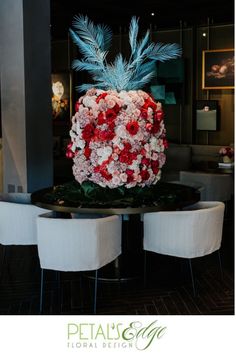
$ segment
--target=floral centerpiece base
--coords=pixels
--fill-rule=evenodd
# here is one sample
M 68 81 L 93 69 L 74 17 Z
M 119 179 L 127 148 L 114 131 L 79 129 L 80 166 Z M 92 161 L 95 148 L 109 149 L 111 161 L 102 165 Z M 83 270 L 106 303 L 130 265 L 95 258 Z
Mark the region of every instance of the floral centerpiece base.
M 223 162 L 226 163 L 232 163 L 232 158 L 231 158 L 227 156 L 223 156 Z

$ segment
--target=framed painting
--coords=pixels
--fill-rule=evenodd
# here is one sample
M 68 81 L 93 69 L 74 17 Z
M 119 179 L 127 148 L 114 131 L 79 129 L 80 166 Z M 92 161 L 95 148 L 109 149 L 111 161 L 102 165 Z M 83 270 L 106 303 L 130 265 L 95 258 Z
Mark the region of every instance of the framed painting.
M 204 50 L 202 53 L 202 89 L 230 89 L 234 88 L 234 49 L 222 49 L 220 50 Z
M 71 110 L 71 94 L 70 89 L 71 85 L 70 80 L 70 73 L 68 72 L 63 72 L 59 73 L 54 73 L 51 75 L 52 93 L 52 115 L 53 121 L 58 122 L 67 122 L 70 120 Z

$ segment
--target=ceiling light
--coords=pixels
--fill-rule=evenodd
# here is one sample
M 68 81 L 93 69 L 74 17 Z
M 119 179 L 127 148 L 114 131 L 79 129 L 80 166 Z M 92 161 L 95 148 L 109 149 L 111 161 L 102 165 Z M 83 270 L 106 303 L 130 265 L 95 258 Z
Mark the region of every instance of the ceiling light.
M 204 31 L 202 34 L 203 37 L 206 37 L 207 35 Z
M 151 16 L 155 16 L 155 13 L 153 12 L 152 11 Z

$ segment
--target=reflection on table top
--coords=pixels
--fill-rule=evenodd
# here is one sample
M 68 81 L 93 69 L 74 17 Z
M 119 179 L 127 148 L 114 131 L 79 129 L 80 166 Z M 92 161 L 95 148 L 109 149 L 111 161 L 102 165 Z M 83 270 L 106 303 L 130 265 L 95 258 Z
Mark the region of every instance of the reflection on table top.
M 43 208 L 59 212 L 72 213 L 86 213 L 115 214 L 121 215 L 130 214 L 139 214 L 149 212 L 154 212 L 164 210 L 176 210 L 195 203 L 200 199 L 199 191 L 192 187 L 176 184 L 158 182 L 156 186 L 149 187 L 145 187 L 144 194 L 138 198 L 134 193 L 132 198 L 132 191 L 127 190 L 127 195 L 124 195 L 123 199 L 116 200 L 116 199 L 104 201 L 95 198 L 87 199 L 86 201 L 79 198 L 75 198 L 75 194 L 68 193 L 68 188 L 63 188 L 68 184 L 43 189 L 32 193 L 31 199 L 33 204 Z M 113 191 L 104 189 L 104 194 L 110 195 Z M 70 183 L 75 184 L 75 182 Z
M 199 161 L 201 162 L 194 163 L 191 168 L 191 171 L 194 172 L 194 171 L 197 172 L 214 173 L 219 174 L 233 174 L 234 172 L 234 166 L 230 167 L 219 167 L 219 163 L 214 161 Z

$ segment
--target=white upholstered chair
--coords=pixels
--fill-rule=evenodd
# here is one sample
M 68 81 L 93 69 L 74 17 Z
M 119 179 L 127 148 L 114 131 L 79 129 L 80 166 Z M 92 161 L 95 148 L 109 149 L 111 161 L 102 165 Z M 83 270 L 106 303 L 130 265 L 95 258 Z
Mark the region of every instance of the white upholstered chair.
M 4 266 L 5 261 L 6 257 L 6 246 L 15 245 L 36 245 L 37 241 L 37 236 L 36 219 L 38 215 L 43 213 L 46 210 L 30 204 L 31 200 L 30 199 L 31 193 L 5 193 L 0 195 L 0 243 L 3 247 L 2 265 Z
M 60 271 L 82 271 L 95 270 L 94 307 L 94 313 L 96 313 L 97 283 L 97 279 L 98 269 L 111 262 L 117 258 L 121 253 L 121 221 L 120 217 L 115 215 L 106 217 L 94 218 L 89 219 L 81 214 L 81 218 L 68 219 L 54 218 L 54 214 L 50 212 L 39 216 L 37 219 L 38 251 L 41 269 L 40 311 L 42 314 L 43 304 L 43 285 L 44 269 Z
M 0 201 L 12 202 L 20 204 L 31 204 L 31 193 L 0 193 Z
M 30 193 L 10 193 L 8 194 L 2 194 L 0 197 L 0 244 L 5 245 L 35 245 L 37 241 L 36 219 L 38 215 L 43 213 L 46 210 L 30 204 Z
M 198 172 L 184 171 L 180 171 L 180 183 L 185 184 L 193 183 L 198 184 L 205 188 L 201 194 L 201 201 L 221 201 L 225 202 L 231 200 L 231 195 L 233 191 L 232 184 L 233 184 L 232 175 L 228 174 L 222 174 Z
M 143 247 L 145 251 L 151 251 L 160 254 L 184 258 L 188 258 L 190 269 L 194 295 L 196 294 L 193 274 L 192 269 L 191 259 L 207 255 L 219 250 L 221 246 L 224 211 L 224 203 L 220 202 L 199 202 L 181 211 L 167 211 L 144 214 L 144 236 Z M 220 262 L 220 269 L 222 270 Z M 220 261 L 220 253 L 219 256 Z

